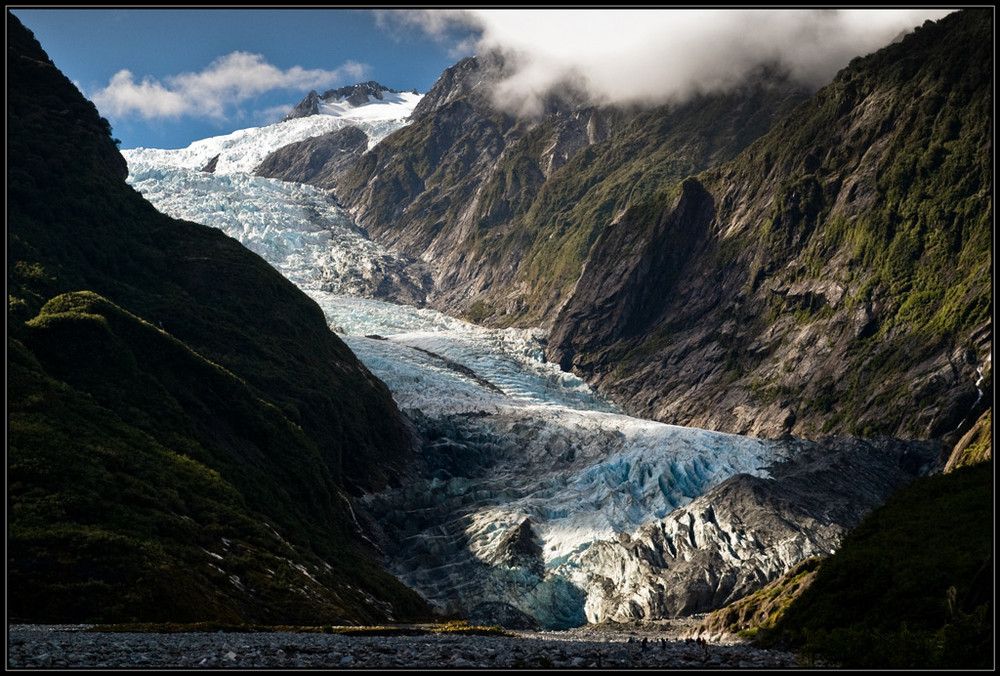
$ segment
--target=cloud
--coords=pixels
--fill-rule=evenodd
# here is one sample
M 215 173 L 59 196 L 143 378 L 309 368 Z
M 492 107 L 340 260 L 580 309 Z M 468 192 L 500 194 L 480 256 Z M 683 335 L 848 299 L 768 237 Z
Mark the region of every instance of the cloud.
M 464 10 L 382 10 L 373 10 L 377 26 L 389 35 L 400 41 L 411 36 L 414 29 L 434 40 L 446 48 L 449 54 L 457 60 L 475 51 L 479 33 L 486 27 L 478 21 L 474 13 Z
M 147 77 L 137 82 L 132 72 L 123 69 L 112 77 L 107 87 L 95 93 L 90 97 L 104 114 L 116 117 L 137 114 L 146 119 L 161 118 L 177 118 L 185 116 L 220 119 L 225 118 L 228 110 L 244 101 L 273 90 L 292 89 L 322 89 L 331 87 L 345 80 L 357 81 L 365 78 L 367 67 L 351 61 L 334 70 L 306 69 L 297 66 L 283 70 L 266 62 L 262 55 L 238 51 L 217 59 L 201 72 L 175 75 L 164 78 L 163 82 Z
M 732 86 L 762 64 L 781 63 L 794 79 L 817 88 L 830 81 L 853 57 L 870 53 L 929 19 L 938 19 L 953 10 L 879 10 L 593 9 L 556 10 L 494 9 L 490 10 L 392 12 L 395 25 L 416 27 L 432 35 L 445 36 L 460 26 L 477 31 L 476 53 L 498 50 L 514 58 L 519 67 L 496 91 L 498 101 L 530 110 L 544 93 L 569 81 L 584 86 L 595 102 L 666 102 Z

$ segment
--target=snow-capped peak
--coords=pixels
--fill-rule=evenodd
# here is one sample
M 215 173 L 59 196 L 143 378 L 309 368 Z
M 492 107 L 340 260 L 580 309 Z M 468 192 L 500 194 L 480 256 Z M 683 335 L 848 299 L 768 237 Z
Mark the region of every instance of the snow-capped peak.
M 423 96 L 413 92 L 398 92 L 394 93 L 384 92 L 381 100 L 373 100 L 356 106 L 344 97 L 330 102 L 320 101 L 318 114 L 334 116 L 358 120 L 389 120 L 404 119 L 408 117 Z
M 269 154 L 286 145 L 318 136 L 349 126 L 357 126 L 368 136 L 369 149 L 391 133 L 406 125 L 411 114 L 423 96 L 414 92 L 392 92 L 384 89 L 380 98 L 353 106 L 345 100 L 334 99 L 330 102 L 317 99 L 318 113 L 284 120 L 270 125 L 239 130 L 230 134 L 199 140 L 182 149 L 155 149 L 139 148 L 123 151 L 132 172 L 143 166 L 171 167 L 200 170 L 217 157 L 214 174 L 252 173 Z

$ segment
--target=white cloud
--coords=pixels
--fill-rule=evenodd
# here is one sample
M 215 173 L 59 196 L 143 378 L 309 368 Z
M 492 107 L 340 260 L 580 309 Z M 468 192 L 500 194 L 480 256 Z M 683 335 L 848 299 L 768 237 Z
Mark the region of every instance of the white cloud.
M 164 78 L 163 82 L 147 77 L 138 82 L 130 71 L 122 70 L 115 74 L 107 87 L 95 93 L 90 97 L 104 114 L 117 117 L 136 113 L 144 118 L 175 118 L 187 116 L 221 119 L 226 116 L 226 111 L 246 100 L 274 90 L 293 89 L 322 89 L 331 87 L 345 80 L 356 81 L 364 78 L 368 67 L 349 61 L 336 70 L 305 69 L 298 66 L 283 70 L 266 62 L 262 55 L 237 51 L 217 59 L 205 69 L 196 73 L 184 73 Z
M 414 28 L 446 47 L 450 55 L 457 59 L 466 55 L 475 50 L 477 33 L 486 27 L 479 23 L 475 15 L 467 10 L 454 9 L 442 10 L 383 10 L 373 10 L 377 26 L 390 35 L 400 40 L 410 35 Z
M 460 25 L 479 31 L 476 52 L 495 49 L 517 57 L 518 71 L 497 88 L 498 101 L 530 110 L 540 95 L 568 80 L 584 85 L 595 101 L 635 102 L 646 101 L 663 102 L 728 87 L 765 62 L 780 62 L 801 82 L 817 87 L 826 83 L 855 56 L 870 54 L 928 19 L 938 19 L 954 10 L 889 9 L 881 10 L 592 9 L 555 10 L 497 9 L 490 10 L 393 12 L 390 18 L 396 25 L 416 26 L 432 35 L 446 35 Z

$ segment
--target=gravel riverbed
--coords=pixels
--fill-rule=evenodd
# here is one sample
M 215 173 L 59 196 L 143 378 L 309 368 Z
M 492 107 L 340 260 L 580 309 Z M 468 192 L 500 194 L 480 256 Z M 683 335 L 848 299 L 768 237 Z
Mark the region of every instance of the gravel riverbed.
M 8 669 L 49 669 L 102 668 L 108 669 L 213 668 L 328 669 L 441 669 L 576 668 L 633 669 L 678 668 L 796 668 L 801 666 L 795 654 L 757 649 L 739 641 L 699 643 L 679 638 L 676 631 L 585 628 L 556 632 L 514 632 L 514 636 L 431 633 L 412 636 L 352 636 L 337 634 L 280 632 L 153 633 L 93 632 L 83 625 L 9 625 Z

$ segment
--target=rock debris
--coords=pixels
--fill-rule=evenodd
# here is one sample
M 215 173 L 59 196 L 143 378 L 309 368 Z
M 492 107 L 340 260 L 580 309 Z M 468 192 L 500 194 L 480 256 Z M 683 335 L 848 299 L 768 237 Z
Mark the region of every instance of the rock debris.
M 613 631 L 588 628 L 559 632 L 516 632 L 515 636 L 440 634 L 409 636 L 352 636 L 337 634 L 277 632 L 237 633 L 110 633 L 85 631 L 86 625 L 11 625 L 9 632 L 8 669 L 136 668 L 313 668 L 332 669 L 455 668 L 459 669 L 562 668 L 652 669 L 657 668 L 794 668 L 802 666 L 794 653 L 763 650 L 741 643 L 704 643 L 651 631 Z

